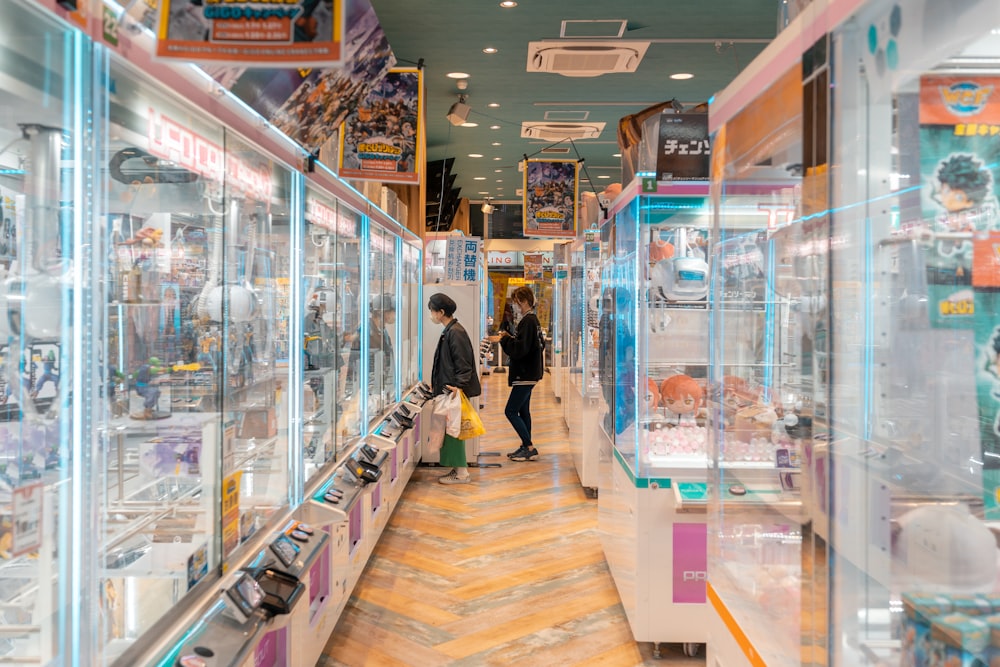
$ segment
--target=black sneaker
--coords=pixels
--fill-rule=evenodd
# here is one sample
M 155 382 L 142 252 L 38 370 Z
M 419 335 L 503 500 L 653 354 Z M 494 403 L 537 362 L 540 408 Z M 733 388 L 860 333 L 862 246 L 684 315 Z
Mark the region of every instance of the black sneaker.
M 537 448 L 531 447 L 529 448 L 522 448 L 515 452 L 509 456 L 510 460 L 515 461 L 527 461 L 536 460 L 538 457 L 538 453 Z

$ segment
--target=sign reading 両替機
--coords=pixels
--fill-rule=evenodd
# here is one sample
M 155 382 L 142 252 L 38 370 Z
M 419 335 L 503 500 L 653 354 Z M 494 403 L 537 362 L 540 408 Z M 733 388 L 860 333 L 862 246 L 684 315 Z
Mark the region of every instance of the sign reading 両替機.
M 462 237 L 448 238 L 445 262 L 446 281 L 453 282 L 476 283 L 478 279 L 478 263 L 482 240 L 478 238 Z
M 157 56 L 196 62 L 228 62 L 239 65 L 332 66 L 343 61 L 343 33 L 345 0 L 282 0 L 161 0 L 157 31 Z

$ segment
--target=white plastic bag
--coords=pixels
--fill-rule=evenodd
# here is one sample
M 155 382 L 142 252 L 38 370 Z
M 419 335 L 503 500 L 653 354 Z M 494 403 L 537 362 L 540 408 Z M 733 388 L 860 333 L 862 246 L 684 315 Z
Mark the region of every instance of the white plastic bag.
M 446 392 L 436 397 L 433 413 L 436 416 L 442 416 L 445 420 L 445 433 L 450 436 L 457 438 L 461 430 L 461 412 L 462 408 L 461 403 L 461 396 L 457 393 Z

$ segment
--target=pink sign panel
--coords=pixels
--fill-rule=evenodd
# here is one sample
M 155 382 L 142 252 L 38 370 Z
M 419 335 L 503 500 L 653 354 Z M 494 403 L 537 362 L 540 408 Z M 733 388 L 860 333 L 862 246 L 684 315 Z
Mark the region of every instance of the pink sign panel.
M 703 523 L 674 523 L 673 528 L 673 603 L 689 604 L 706 603 L 707 562 L 707 525 Z
M 254 667 L 288 667 L 287 653 L 287 627 L 278 630 L 272 631 L 265 635 L 257 646 L 254 653 Z

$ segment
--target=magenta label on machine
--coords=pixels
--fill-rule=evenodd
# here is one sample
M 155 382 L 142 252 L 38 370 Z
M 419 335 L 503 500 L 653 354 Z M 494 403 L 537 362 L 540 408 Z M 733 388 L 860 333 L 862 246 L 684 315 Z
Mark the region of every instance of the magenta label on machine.
M 673 528 L 673 602 L 682 604 L 689 603 L 706 603 L 707 566 L 707 525 L 703 523 L 674 523 Z
M 273 631 L 265 635 L 256 648 L 254 654 L 254 667 L 288 667 L 287 654 L 287 627 Z

